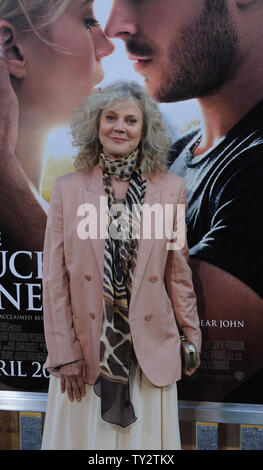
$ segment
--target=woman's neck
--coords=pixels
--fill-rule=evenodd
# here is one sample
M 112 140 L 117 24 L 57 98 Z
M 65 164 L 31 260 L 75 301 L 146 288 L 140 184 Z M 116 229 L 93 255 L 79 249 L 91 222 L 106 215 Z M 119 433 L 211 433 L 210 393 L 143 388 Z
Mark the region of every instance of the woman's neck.
M 111 160 L 120 160 L 120 161 L 124 159 L 126 157 L 122 155 L 114 155 L 107 153 L 103 152 L 106 157 Z
M 136 152 L 137 148 L 132 151 L 128 153 L 124 154 L 117 154 L 119 155 L 108 153 L 110 152 L 105 152 L 103 148 L 102 150 L 102 152 L 108 159 L 115 160 L 119 160 L 121 161 L 126 159 L 130 156 L 131 156 Z

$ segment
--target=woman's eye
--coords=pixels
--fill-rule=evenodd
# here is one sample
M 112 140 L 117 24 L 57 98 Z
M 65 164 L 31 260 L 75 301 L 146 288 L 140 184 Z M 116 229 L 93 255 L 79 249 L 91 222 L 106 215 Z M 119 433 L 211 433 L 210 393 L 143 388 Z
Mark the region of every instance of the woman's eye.
M 134 119 L 130 118 L 130 120 L 129 118 L 127 122 L 130 124 L 135 124 L 137 121 Z
M 110 115 L 107 115 L 106 118 L 106 120 L 111 121 L 115 118 L 114 117 Z
M 87 29 L 91 30 L 99 25 L 99 23 L 96 19 L 91 17 L 92 18 L 85 18 L 85 24 L 87 28 Z

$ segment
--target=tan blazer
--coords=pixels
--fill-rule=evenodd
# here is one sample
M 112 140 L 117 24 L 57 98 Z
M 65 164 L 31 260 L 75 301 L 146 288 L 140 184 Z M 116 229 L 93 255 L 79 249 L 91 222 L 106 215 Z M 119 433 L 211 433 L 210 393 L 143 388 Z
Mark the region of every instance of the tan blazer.
M 99 357 L 101 328 L 103 316 L 103 279 L 105 238 L 81 239 L 77 231 L 80 221 L 85 218 L 77 215 L 79 206 L 86 203 L 93 204 L 99 212 L 101 205 L 100 195 L 105 197 L 102 179 L 102 171 L 98 165 L 92 168 L 79 171 L 56 178 L 52 191 L 45 236 L 43 260 L 43 302 L 45 335 L 48 352 L 45 367 L 56 367 L 76 360 L 85 358 L 88 374 L 88 383 L 93 384 L 99 374 Z M 166 386 L 181 379 L 181 362 L 179 329 L 183 331 L 196 346 L 197 350 L 201 350 L 201 335 L 196 305 L 196 298 L 193 288 L 191 271 L 188 265 L 188 250 L 187 243 L 179 250 L 167 250 L 167 238 L 158 239 L 154 237 L 140 240 L 129 310 L 130 325 L 134 349 L 141 368 L 148 379 L 156 386 Z M 145 203 L 153 207 L 155 203 L 172 205 L 173 211 L 174 230 L 176 230 L 176 213 L 177 203 L 186 204 L 185 180 L 169 171 L 167 175 L 158 174 L 152 181 L 147 180 Z

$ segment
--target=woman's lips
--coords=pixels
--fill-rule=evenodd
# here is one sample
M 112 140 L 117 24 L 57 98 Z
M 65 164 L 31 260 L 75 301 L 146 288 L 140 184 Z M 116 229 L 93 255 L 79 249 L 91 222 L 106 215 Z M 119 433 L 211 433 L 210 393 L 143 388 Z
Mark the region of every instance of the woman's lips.
M 126 139 L 119 138 L 117 137 L 112 137 L 112 140 L 118 143 L 121 143 L 126 142 Z

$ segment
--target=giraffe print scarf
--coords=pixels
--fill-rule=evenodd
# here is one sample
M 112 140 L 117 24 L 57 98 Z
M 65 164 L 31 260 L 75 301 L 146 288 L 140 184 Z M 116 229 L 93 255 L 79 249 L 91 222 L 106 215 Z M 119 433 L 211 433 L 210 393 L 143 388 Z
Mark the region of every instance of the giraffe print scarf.
M 101 416 L 105 421 L 125 427 L 137 420 L 130 398 L 129 387 L 129 377 L 132 353 L 132 341 L 129 320 L 129 306 L 134 272 L 136 264 L 139 238 L 140 218 L 141 208 L 144 202 L 146 187 L 146 182 L 138 162 L 138 149 L 122 160 L 110 160 L 101 152 L 99 159 L 99 163 L 103 171 L 103 182 L 105 191 L 108 196 L 108 215 L 107 234 L 105 242 L 103 290 L 103 317 L 100 347 L 100 374 L 94 385 L 94 391 L 101 399 Z M 115 198 L 110 176 L 111 174 L 120 179 L 129 181 L 129 187 L 123 204 L 117 204 Z M 133 208 L 136 203 L 136 212 Z

